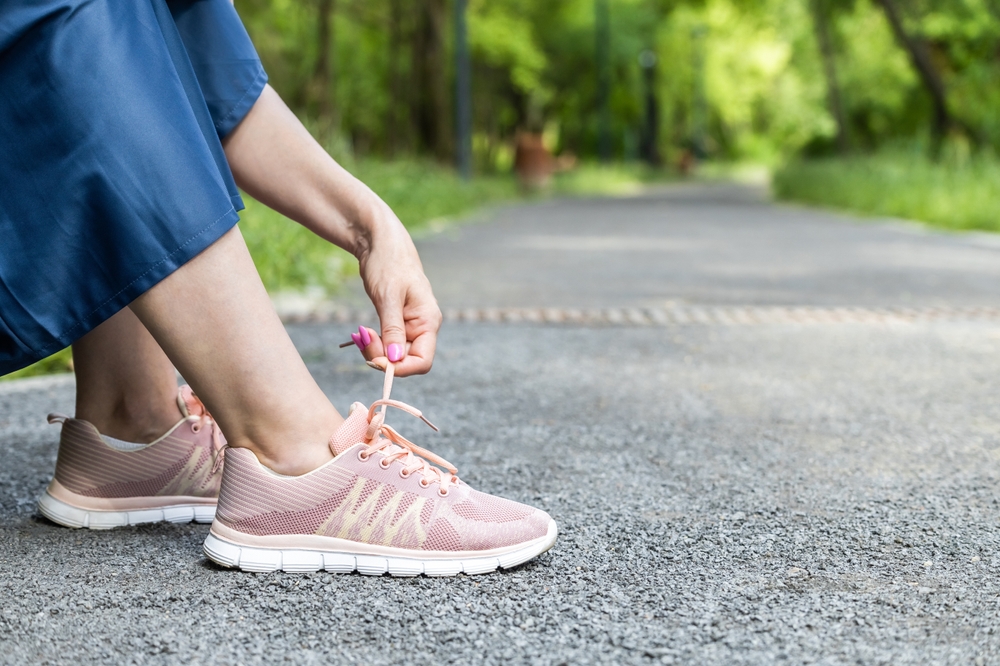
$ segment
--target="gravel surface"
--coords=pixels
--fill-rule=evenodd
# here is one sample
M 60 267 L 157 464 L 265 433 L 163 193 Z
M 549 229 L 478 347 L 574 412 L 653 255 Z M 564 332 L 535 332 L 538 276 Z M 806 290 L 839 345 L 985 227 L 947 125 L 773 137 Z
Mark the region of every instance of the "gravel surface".
M 51 476 L 58 430 L 43 423 L 45 411 L 72 409 L 72 384 L 61 380 L 0 385 L 0 663 L 227 664 L 313 663 L 626 664 L 667 663 L 1000 664 L 1000 541 L 997 485 L 1000 448 L 1000 324 L 992 322 L 636 326 L 632 327 L 455 323 L 444 331 L 434 373 L 397 382 L 393 395 L 418 407 L 443 429 L 440 436 L 399 414 L 392 424 L 453 462 L 473 486 L 542 507 L 556 519 L 562 532 L 554 550 L 515 570 L 477 577 L 399 579 L 327 574 L 248 574 L 223 570 L 206 561 L 200 551 L 207 525 L 148 526 L 103 533 L 59 528 L 38 516 L 33 502 Z M 346 338 L 347 325 L 300 324 L 289 331 L 323 387 L 340 408 L 377 397 L 382 378 L 334 344 Z M 888 231 L 798 211 L 805 224 L 854 236 Z M 990 294 L 969 289 L 962 298 L 993 305 Z

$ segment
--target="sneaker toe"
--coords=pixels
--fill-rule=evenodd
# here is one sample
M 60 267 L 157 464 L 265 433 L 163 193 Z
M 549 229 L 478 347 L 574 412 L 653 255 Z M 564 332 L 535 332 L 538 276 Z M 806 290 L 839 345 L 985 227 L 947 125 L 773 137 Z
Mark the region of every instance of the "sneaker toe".
M 545 537 L 548 533 L 553 519 L 545 512 L 523 504 L 471 490 L 467 498 L 453 506 L 448 521 L 458 534 L 462 534 L 462 550 L 488 550 L 507 547 L 529 542 Z

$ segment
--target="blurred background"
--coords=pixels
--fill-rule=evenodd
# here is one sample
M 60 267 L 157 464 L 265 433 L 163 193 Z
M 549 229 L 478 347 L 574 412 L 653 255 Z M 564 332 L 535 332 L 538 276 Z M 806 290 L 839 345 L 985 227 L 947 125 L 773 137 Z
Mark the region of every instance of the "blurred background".
M 779 198 L 873 215 L 902 217 L 954 229 L 1000 230 L 1000 0 L 387 0 L 238 0 L 236 4 L 276 89 L 332 155 L 382 196 L 410 229 L 436 228 L 491 203 L 543 196 L 628 194 L 651 184 L 683 179 L 753 179 Z M 273 294 L 309 292 L 320 298 L 333 294 L 357 270 L 353 258 L 248 198 L 241 225 L 266 286 Z M 68 351 L 46 362 L 65 370 Z M 48 371 L 45 363 L 26 372 Z
M 995 154 L 1000 142 L 1000 0 L 460 0 L 238 0 L 237 5 L 276 89 L 331 152 L 384 197 L 413 229 L 486 203 L 550 191 L 564 194 L 625 192 L 649 181 L 696 177 L 752 176 L 772 183 L 776 197 L 962 228 L 1000 227 L 1000 168 Z M 330 289 L 351 263 L 287 224 L 279 231 L 268 212 L 251 203 L 243 223 L 268 288 L 276 290 L 314 286 Z M 289 270 L 289 253 L 301 259 Z

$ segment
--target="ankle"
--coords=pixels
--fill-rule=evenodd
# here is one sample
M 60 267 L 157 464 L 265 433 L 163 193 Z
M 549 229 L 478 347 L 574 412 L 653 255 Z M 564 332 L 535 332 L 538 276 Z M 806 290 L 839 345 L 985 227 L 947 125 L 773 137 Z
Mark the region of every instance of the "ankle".
M 309 423 L 269 423 L 263 427 L 259 424 L 241 424 L 245 426 L 256 426 L 230 435 L 223 426 L 229 446 L 249 449 L 254 453 L 262 465 L 279 474 L 293 476 L 308 473 L 329 462 L 334 456 L 329 445 L 330 438 L 345 420 L 331 406 L 328 412 L 321 417 L 311 419 Z
M 181 415 L 175 404 L 170 403 L 153 405 L 147 404 L 137 404 L 132 400 L 123 398 L 110 405 L 97 406 L 82 404 L 77 406 L 76 417 L 89 422 L 102 434 L 129 442 L 150 443 L 163 435 L 181 419 Z

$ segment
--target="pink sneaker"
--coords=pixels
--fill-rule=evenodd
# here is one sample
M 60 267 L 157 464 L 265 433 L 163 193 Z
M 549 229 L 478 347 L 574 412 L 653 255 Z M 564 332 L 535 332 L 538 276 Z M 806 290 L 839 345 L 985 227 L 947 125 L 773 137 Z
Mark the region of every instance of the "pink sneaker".
M 225 440 L 214 420 L 188 386 L 179 388 L 178 404 L 182 417 L 168 432 L 150 444 L 132 444 L 101 435 L 91 423 L 57 414 L 49 414 L 49 422 L 63 424 L 55 475 L 38 502 L 41 513 L 50 520 L 66 527 L 100 529 L 163 521 L 176 522 L 211 522 L 214 518 L 220 482 Z
M 446 461 L 406 440 L 384 422 L 386 406 L 399 408 L 426 421 L 418 410 L 388 397 L 392 381 L 392 364 L 388 364 L 383 398 L 368 408 L 355 402 L 348 418 L 329 441 L 336 458 L 312 472 L 296 477 L 281 476 L 262 466 L 252 451 L 241 448 L 228 449 L 217 513 L 203 550 L 219 565 L 253 571 L 311 572 L 321 570 L 379 575 L 387 572 L 395 576 L 476 574 L 516 566 L 552 548 L 557 535 L 556 524 L 544 511 L 476 491 L 457 478 L 455 469 Z

